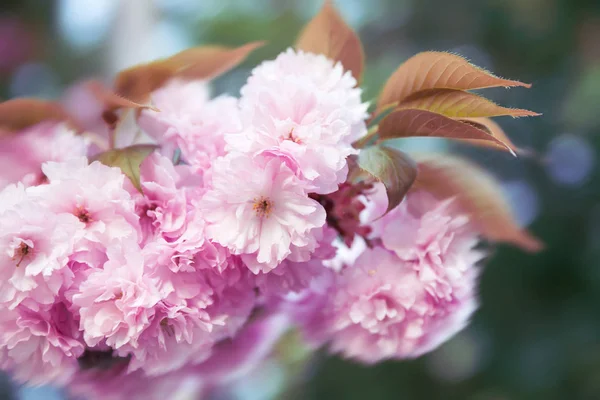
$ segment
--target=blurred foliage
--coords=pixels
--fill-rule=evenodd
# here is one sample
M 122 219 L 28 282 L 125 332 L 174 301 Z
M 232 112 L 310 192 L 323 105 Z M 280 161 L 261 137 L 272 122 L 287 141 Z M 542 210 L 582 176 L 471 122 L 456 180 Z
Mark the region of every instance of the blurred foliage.
M 527 400 L 600 399 L 600 170 L 596 165 L 582 180 L 569 184 L 555 180 L 548 172 L 548 148 L 564 133 L 574 134 L 590 148 L 597 164 L 600 151 L 600 3 L 596 0 L 486 0 L 445 1 L 441 0 L 376 0 L 368 2 L 337 0 L 343 15 L 352 15 L 351 23 L 358 29 L 365 46 L 368 63 L 364 83 L 366 100 L 374 99 L 387 76 L 408 56 L 426 49 L 454 51 L 501 75 L 535 84 L 532 90 L 492 91 L 492 98 L 502 104 L 543 112 L 540 118 L 499 121 L 517 145 L 530 150 L 530 155 L 515 159 L 506 154 L 455 145 L 456 151 L 474 159 L 502 179 L 524 181 L 536 193 L 537 217 L 530 229 L 547 243 L 546 251 L 532 256 L 504 246 L 495 249 L 481 276 L 482 307 L 467 330 L 431 354 L 414 361 L 394 362 L 368 367 L 321 355 L 319 361 L 303 365 L 308 382 L 287 392 L 285 398 L 310 399 L 330 399 Z M 190 34 L 195 42 L 237 45 L 254 40 L 268 40 L 269 44 L 252 55 L 241 68 L 217 80 L 214 91 L 235 93 L 253 66 L 289 46 L 309 14 L 318 7 L 318 2 L 285 0 L 256 1 L 256 11 L 250 14 L 235 1 L 224 2 L 216 16 L 190 23 Z M 70 52 L 67 46 L 56 39 L 51 2 L 31 0 L 3 0 L 0 11 L 21 17 L 38 32 L 36 60 L 49 63 L 63 84 L 89 74 L 100 73 L 95 67 L 103 52 L 83 55 Z M 10 74 L 0 75 L 0 96 L 8 98 Z M 560 161 L 567 164 L 578 159 L 578 152 L 567 153 Z

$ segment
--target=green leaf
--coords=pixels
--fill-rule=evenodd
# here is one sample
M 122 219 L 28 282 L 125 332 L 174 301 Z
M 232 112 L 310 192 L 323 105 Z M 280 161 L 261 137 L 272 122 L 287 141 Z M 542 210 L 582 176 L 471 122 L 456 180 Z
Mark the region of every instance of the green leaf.
M 140 181 L 140 166 L 144 159 L 159 147 L 155 145 L 144 144 L 142 145 L 133 145 L 128 147 L 110 150 L 102 153 L 93 158 L 94 160 L 111 167 L 118 167 L 131 181 L 135 188 L 142 192 Z
M 416 179 L 417 169 L 415 162 L 406 154 L 398 150 L 388 147 L 382 145 L 370 147 L 361 151 L 358 158 L 358 164 L 360 168 L 377 180 L 383 183 L 386 189 L 388 200 L 388 206 L 386 213 L 390 211 L 400 203 Z

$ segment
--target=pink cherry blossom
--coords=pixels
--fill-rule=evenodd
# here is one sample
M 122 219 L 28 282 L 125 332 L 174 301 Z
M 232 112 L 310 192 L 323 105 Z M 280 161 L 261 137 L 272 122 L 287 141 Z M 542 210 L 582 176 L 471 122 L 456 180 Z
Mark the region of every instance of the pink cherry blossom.
M 396 253 L 398 257 L 412 267 L 431 294 L 445 301 L 452 301 L 454 293 L 465 279 L 472 280 L 469 276 L 477 272 L 471 267 L 483 257 L 484 253 L 472 249 L 478 244 L 478 238 L 469 224 L 469 219 L 455 210 L 451 199 L 441 202 L 435 199 L 431 194 L 421 191 L 409 195 L 401 205 L 373 224 L 380 233 L 382 243 L 384 247 Z
M 71 395 L 88 398 L 122 400 L 220 396 L 267 364 L 278 341 L 289 328 L 300 328 L 309 346 L 320 347 L 364 363 L 417 357 L 432 350 L 463 328 L 477 308 L 477 283 L 482 252 L 477 247 L 479 236 L 468 216 L 460 213 L 454 198 L 439 199 L 429 193 L 412 189 L 399 206 L 384 215 L 388 202 L 384 185 L 347 175 L 359 151 L 352 144 L 367 134 L 367 106 L 352 72 L 324 56 L 290 49 L 256 67 L 236 98 L 225 95 L 211 99 L 206 81 L 193 80 L 185 67 L 150 93 L 134 93 L 133 98 L 152 107 L 114 107 L 95 98 L 89 82 L 73 88 L 64 102 L 87 133 L 74 133 L 66 123 L 44 122 L 0 139 L 0 366 L 22 383 L 67 385 Z M 155 144 L 155 150 L 143 159 L 115 168 L 96 161 L 98 153 L 143 142 Z M 119 95 L 131 89 L 117 83 Z
M 286 295 L 299 292 L 305 289 L 309 286 L 311 281 L 325 270 L 321 260 L 313 260 L 305 262 L 294 262 L 285 260 L 275 269 L 266 273 L 261 272 L 256 277 L 256 282 L 261 294 L 265 296 L 282 295 Z
M 311 231 L 325 224 L 325 212 L 317 202 L 309 198 L 304 185 L 283 161 L 277 158 L 250 157 L 242 154 L 233 154 L 215 161 L 213 168 L 212 187 L 204 196 L 201 203 L 208 224 L 206 228 L 207 237 L 228 248 L 235 254 L 241 254 L 244 261 L 254 273 L 271 270 L 292 253 L 292 246 L 299 248 L 313 245 L 316 240 Z
M 70 272 L 65 270 L 81 227 L 81 222 L 72 214 L 55 214 L 32 199 L 28 198 L 0 212 L 0 276 L 0 304 L 13 308 L 25 301 L 35 310 L 39 304 L 51 305 L 66 280 L 70 279 Z M 24 195 L 23 190 L 10 188 L 6 189 L 19 198 Z
M 134 247 L 122 248 L 117 241 L 107 247 L 108 260 L 101 269 L 93 271 L 85 281 L 81 284 L 79 293 L 73 296 L 73 306 L 79 310 L 80 318 L 80 328 L 83 332 L 86 344 L 92 347 L 102 342 L 117 350 L 126 345 L 136 347 L 141 333 L 150 325 L 154 312 L 154 308 L 160 299 L 160 294 L 153 281 L 143 274 L 143 260 L 140 249 Z
M 0 314 L 0 356 L 0 366 L 4 369 L 10 371 L 17 380 L 35 385 L 53 383 L 66 384 L 78 368 L 77 359 L 84 351 L 84 345 L 81 339 L 81 333 L 78 329 L 76 316 L 72 315 L 63 301 L 57 300 L 54 304 L 41 306 L 34 311 L 22 304 L 13 310 L 3 310 Z
M 140 336 L 138 345 L 125 347 L 133 356 L 129 365 L 130 370 L 142 368 L 147 374 L 158 375 L 180 368 L 187 364 L 199 363 L 210 356 L 213 346 L 219 341 L 234 335 L 248 318 L 255 303 L 255 297 L 251 279 L 242 279 L 243 274 L 249 274 L 226 249 L 209 241 L 204 238 L 204 223 L 195 208 L 186 214 L 183 232 L 176 238 L 159 235 L 154 237 L 145 244 L 143 251 L 145 258 L 145 274 L 155 282 L 161 297 L 155 308 L 151 323 Z
M 171 371 L 186 364 L 199 363 L 209 356 L 215 343 L 236 333 L 249 316 L 254 304 L 255 297 L 251 281 L 244 279 L 233 279 L 224 275 L 229 274 L 229 266 L 224 266 L 224 272 L 201 261 L 196 262 L 195 255 L 204 252 L 204 246 L 189 248 L 192 243 L 183 241 L 178 243 L 164 243 L 160 246 L 149 245 L 143 250 L 146 254 L 147 275 L 155 281 L 161 298 L 155 307 L 151 323 L 140 336 L 139 345 L 128 347 L 133 356 L 129 366 L 132 370 L 142 368 L 149 374 L 156 375 Z M 223 263 L 230 263 L 224 259 Z
M 326 273 L 327 267 L 324 265 L 336 256 L 336 249 L 333 243 L 336 237 L 336 231 L 326 226 L 323 229 L 314 231 L 317 239 L 316 248 L 311 248 L 307 254 L 297 253 L 285 260 L 276 268 L 268 272 L 261 272 L 255 276 L 255 283 L 262 296 L 268 298 L 272 296 L 287 296 L 293 293 L 298 293 L 308 288 L 313 280 L 318 279 L 320 275 Z
M 140 216 L 146 238 L 156 235 L 161 235 L 168 240 L 173 240 L 180 236 L 185 230 L 187 221 L 186 214 L 188 210 L 188 203 L 185 190 L 181 186 L 181 178 L 172 163 L 169 159 L 157 153 L 154 153 L 145 159 L 141 166 L 140 173 L 140 179 L 144 194 L 136 196 L 136 207 Z
M 241 104 L 244 127 L 240 133 L 228 135 L 226 139 L 230 149 L 252 154 L 277 151 L 290 155 L 297 163 L 304 178 L 314 186 L 312 191 L 319 193 L 329 193 L 335 191 L 338 185 L 345 180 L 347 172 L 346 157 L 357 152 L 351 145 L 352 141 L 366 132 L 366 105 L 360 104 L 360 89 L 353 88 L 356 83 L 349 73 L 344 74 L 341 65 L 335 65 L 325 57 L 289 50 L 273 61 L 266 61 L 255 69 L 246 86 L 242 88 Z
M 218 337 L 215 333 L 215 326 L 226 324 L 224 316 L 213 318 L 206 309 L 212 302 L 211 296 L 206 296 L 210 304 L 202 304 L 198 306 L 187 306 L 184 301 L 179 304 L 169 304 L 167 300 L 161 301 L 157 306 L 151 323 L 142 333 L 136 346 L 126 346 L 122 352 L 129 351 L 133 356 L 129 364 L 129 370 L 143 369 L 148 375 L 159 375 L 176 370 L 189 363 L 199 363 L 208 357 Z
M 167 85 L 153 92 L 151 102 L 159 111 L 147 110 L 143 112 L 139 122 L 142 128 L 166 148 L 166 154 L 172 153 L 169 149 L 179 148 L 185 161 L 193 165 L 207 168 L 213 159 L 225 154 L 224 134 L 240 131 L 241 127 L 237 102 L 235 98 L 228 96 L 222 96 L 209 100 L 209 94 L 206 82 L 195 80 L 189 81 L 178 79 L 171 79 Z
M 372 239 L 377 239 L 381 246 L 370 249 L 363 246 L 358 248 L 363 253 L 353 262 L 353 257 L 342 263 L 346 265 L 320 293 L 311 288 L 313 295 L 298 303 L 313 342 L 329 341 L 331 350 L 368 363 L 390 358 L 412 358 L 432 350 L 464 327 L 477 306 L 476 287 L 478 272 L 476 264 L 482 257 L 482 253 L 474 248 L 477 243 L 477 234 L 468 223 L 468 219 L 453 210 L 451 200 L 439 201 L 426 192 L 410 193 L 399 207 L 373 223 Z M 371 207 L 366 210 L 378 216 L 381 207 Z M 315 302 L 314 313 L 308 312 L 311 302 Z
M 242 89 L 242 102 L 252 103 L 259 99 L 252 96 L 260 92 L 256 89 L 274 84 L 283 77 L 291 77 L 302 85 L 307 85 L 335 100 L 347 113 L 351 126 L 351 133 L 346 140 L 351 143 L 366 134 L 366 126 L 364 122 L 368 116 L 367 111 L 368 104 L 361 101 L 362 89 L 357 86 L 357 82 L 349 71 L 344 71 L 343 67 L 340 62 L 336 63 L 322 55 L 313 54 L 288 48 L 285 52 L 281 53 L 275 60 L 264 62 L 254 69 L 246 84 Z
M 62 213 L 74 215 L 83 225 L 85 242 L 77 243 L 81 250 L 89 248 L 91 242 L 101 245 L 103 252 L 112 240 L 131 240 L 136 243 L 140 238 L 140 230 L 138 224 L 138 217 L 135 213 L 135 204 L 129 193 L 124 187 L 126 178 L 118 168 L 106 166 L 97 161 L 88 165 L 88 160 L 83 157 L 59 163 L 55 162 L 47 162 L 41 167 L 50 184 L 30 189 L 39 198 L 38 202 L 43 204 L 55 213 Z
M 88 141 L 81 136 L 77 135 L 64 124 L 60 124 L 49 122 L 44 122 L 28 128 L 20 133 L 0 138 L 0 189 L 11 183 L 22 181 L 28 186 L 35 185 L 46 182 L 46 178 L 41 169 L 42 164 L 47 161 L 63 161 L 87 155 Z
M 368 249 L 360 256 L 352 267 L 344 269 L 326 294 L 330 299 L 319 303 L 320 308 L 312 318 L 307 329 L 315 340 L 329 341 L 331 351 L 368 363 L 372 363 L 391 358 L 412 358 L 432 350 L 464 327 L 477 306 L 474 276 L 467 276 L 452 301 L 443 301 L 429 294 L 416 273 L 393 253 L 380 247 Z

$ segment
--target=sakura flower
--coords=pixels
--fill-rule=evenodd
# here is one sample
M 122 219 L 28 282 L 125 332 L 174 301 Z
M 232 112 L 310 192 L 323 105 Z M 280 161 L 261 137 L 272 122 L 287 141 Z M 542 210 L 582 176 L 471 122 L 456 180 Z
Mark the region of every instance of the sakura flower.
M 200 249 L 191 250 L 185 264 L 178 259 L 186 256 L 182 246 L 179 250 L 173 244 L 164 242 L 162 246 L 148 246 L 144 251 L 146 258 L 146 275 L 156 283 L 160 298 L 153 310 L 150 324 L 141 335 L 138 343 L 123 348 L 123 352 L 130 352 L 133 356 L 129 366 L 130 370 L 142 368 L 149 374 L 155 375 L 174 370 L 190 362 L 200 362 L 209 355 L 213 344 L 220 338 L 214 327 L 224 325 L 227 317 L 210 312 L 216 300 L 216 294 L 214 289 L 204 277 L 204 271 L 194 269 L 193 252 Z M 169 256 L 159 257 L 164 252 Z
M 224 150 L 225 144 L 223 136 L 228 133 L 235 132 L 241 128 L 237 103 L 237 99 L 223 95 L 209 101 L 209 92 L 204 81 L 189 81 L 178 79 L 172 79 L 163 87 L 153 92 L 151 102 L 161 111 L 143 110 L 139 123 L 142 128 L 167 148 L 166 153 L 170 155 L 175 148 L 180 148 L 184 161 L 206 169 L 212 159 L 225 154 Z
M 483 253 L 473 249 L 478 242 L 478 237 L 469 224 L 469 218 L 454 210 L 452 199 L 440 202 L 428 193 L 423 191 L 410 194 L 402 204 L 373 224 L 379 232 L 383 246 L 392 251 L 402 260 L 412 267 L 431 294 L 446 301 L 452 301 L 456 291 L 465 279 L 473 279 L 468 276 L 477 272 L 471 267 L 483 257 Z
M 19 204 L 27 201 L 29 197 L 22 182 L 17 184 L 11 184 L 0 190 L 0 214 L 7 210 L 11 209 Z
M 464 327 L 477 306 L 475 295 L 475 274 L 466 275 L 452 301 L 443 301 L 429 294 L 425 286 L 413 269 L 391 252 L 380 247 L 364 251 L 354 265 L 343 270 L 326 293 L 326 300 L 318 300 L 317 317 L 313 316 L 307 328 L 314 340 L 330 341 L 330 350 L 367 363 L 372 363 L 391 358 L 412 358 L 432 350 Z
M 321 260 L 312 260 L 305 262 L 295 262 L 284 260 L 277 268 L 267 273 L 259 273 L 256 277 L 257 286 L 263 296 L 284 295 L 299 292 L 307 288 L 312 280 L 326 269 Z
M 72 214 L 83 224 L 85 243 L 78 243 L 81 251 L 89 248 L 89 242 L 100 244 L 103 250 L 114 239 L 123 240 L 127 239 L 137 242 L 140 236 L 138 224 L 138 218 L 134 211 L 134 203 L 129 193 L 124 187 L 125 177 L 119 169 L 106 166 L 97 161 L 89 164 L 85 156 L 60 163 L 54 162 L 45 163 L 41 168 L 47 177 L 49 184 L 38 188 L 32 188 L 31 192 L 37 196 L 40 202 L 56 213 Z
M 135 344 L 127 345 L 120 350 L 120 355 L 129 353 L 133 356 L 128 366 L 131 371 L 142 368 L 148 375 L 159 375 L 176 369 L 188 364 L 197 364 L 209 357 L 215 344 L 236 334 L 247 320 L 254 305 L 254 291 L 248 280 L 240 280 L 232 285 L 215 285 L 213 280 L 205 279 L 205 274 L 217 274 L 214 270 L 202 270 L 197 272 L 185 272 L 181 271 L 164 281 L 165 285 L 161 286 L 161 300 L 155 307 L 151 323 L 143 332 Z M 172 290 L 166 289 L 171 285 Z
M 159 375 L 187 365 L 198 364 L 210 356 L 214 345 L 219 342 L 234 336 L 247 320 L 254 305 L 254 289 L 243 279 L 235 284 L 221 288 L 212 288 L 210 280 L 196 279 L 197 292 L 192 298 L 175 291 L 165 298 L 156 306 L 152 324 L 142 334 L 136 347 L 127 347 L 133 356 L 129 365 L 130 370 L 141 368 L 149 375 Z M 193 279 L 194 274 L 201 277 L 204 275 L 181 272 L 179 275 L 185 275 L 187 279 Z M 210 274 L 216 271 L 201 271 Z
M 366 131 L 366 106 L 360 103 L 360 89 L 353 88 L 356 83 L 349 73 L 344 75 L 341 65 L 334 66 L 332 61 L 320 56 L 289 50 L 274 61 L 265 62 L 255 69 L 246 86 L 242 88 L 241 105 L 244 127 L 240 133 L 227 135 L 226 139 L 230 149 L 252 154 L 264 152 L 277 152 L 287 154 L 295 160 L 304 178 L 314 186 L 312 190 L 317 193 L 331 193 L 345 180 L 347 172 L 346 158 L 357 151 L 350 146 L 354 137 L 363 135 Z
M 209 356 L 215 343 L 235 334 L 246 321 L 255 303 L 254 289 L 248 271 L 225 249 L 204 239 L 203 221 L 198 221 L 197 209 L 188 213 L 184 231 L 176 240 L 168 241 L 162 236 L 155 237 L 144 246 L 143 253 L 145 257 L 145 274 L 155 282 L 161 298 L 155 307 L 151 323 L 144 331 L 135 346 L 125 346 L 121 351 L 132 353 L 129 370 L 141 368 L 148 374 L 156 375 L 177 369 L 187 364 L 199 363 Z
M 200 204 L 204 212 L 207 223 L 206 232 L 208 238 L 230 249 L 233 254 L 242 254 L 242 258 L 254 273 L 270 271 L 292 253 L 292 246 L 299 248 L 313 245 L 316 240 L 311 231 L 325 224 L 325 212 L 319 204 L 307 196 L 305 187 L 288 166 L 278 158 L 251 157 L 240 154 L 234 154 L 215 161 L 211 188 L 203 197 Z
M 207 168 L 215 158 L 226 154 L 225 147 L 226 147 L 225 136 L 230 133 L 237 132 L 241 129 L 241 124 L 238 106 L 238 100 L 233 97 L 223 95 L 210 100 L 203 109 L 201 113 L 194 115 L 198 120 L 190 133 L 182 136 L 178 143 L 182 153 L 182 158 L 192 165 Z
M 28 186 L 35 185 L 46 182 L 46 177 L 40 168 L 45 161 L 64 161 L 86 155 L 88 147 L 87 140 L 76 134 L 64 124 L 45 122 L 33 126 L 17 134 L 0 139 L 0 189 L 11 183 L 22 181 Z
M 326 263 L 336 256 L 336 249 L 334 245 L 336 234 L 335 230 L 326 226 L 321 229 L 315 230 L 315 236 L 317 239 L 316 247 L 306 254 L 298 253 L 282 262 L 278 267 L 268 272 L 262 272 L 255 276 L 255 283 L 262 296 L 268 298 L 272 296 L 287 296 L 293 293 L 297 293 L 309 287 L 311 282 L 326 272 Z
M 214 321 L 222 320 L 224 324 L 215 324 L 215 336 L 217 341 L 225 340 L 233 338 L 249 319 L 253 310 L 257 304 L 257 300 L 254 282 L 252 274 L 247 270 L 241 262 L 236 262 L 233 256 L 229 266 L 225 271 L 219 272 L 214 269 L 205 270 L 204 277 L 214 290 L 214 303 L 207 309 Z
M 136 207 L 141 218 L 141 222 L 147 238 L 158 233 L 168 240 L 174 240 L 182 234 L 186 227 L 186 216 L 188 205 L 185 191 L 180 187 L 181 179 L 171 161 L 167 158 L 157 153 L 153 153 L 145 159 L 141 166 L 140 173 L 140 179 L 144 194 L 137 196 Z
M 84 352 L 84 346 L 81 340 L 81 334 L 78 329 L 76 317 L 69 312 L 65 304 L 61 300 L 51 305 L 45 305 L 33 310 L 21 304 L 13 310 L 4 310 L 0 315 L 0 357 L 0 364 L 2 368 L 10 371 L 17 380 L 35 385 L 54 383 L 64 384 L 68 382 L 77 369 L 77 358 Z
M 84 339 L 87 345 L 92 347 L 102 342 L 117 350 L 127 344 L 135 347 L 142 332 L 150 325 L 154 312 L 154 308 L 160 299 L 159 293 L 153 282 L 143 274 L 143 259 L 138 248 L 122 248 L 117 241 L 107 247 L 108 260 L 101 269 L 96 270 L 91 273 L 86 281 L 81 284 L 79 293 L 73 296 L 73 306 L 80 311 L 80 328 L 84 334 Z
M 162 301 L 156 306 L 154 318 L 149 327 L 145 329 L 140 337 L 138 346 L 127 346 L 122 351 L 129 351 L 133 356 L 129 364 L 129 370 L 131 371 L 141 368 L 149 375 L 159 375 L 176 370 L 189 363 L 199 363 L 208 357 L 217 338 L 215 334 L 214 325 L 220 325 L 224 324 L 223 318 L 211 319 L 210 315 L 205 308 L 189 307 L 184 304 L 174 305 Z
M 70 279 L 70 272 L 66 267 L 73 249 L 81 224 L 74 215 L 66 214 L 54 214 L 33 199 L 27 198 L 0 213 L 0 283 L 0 303 L 12 308 L 26 300 L 34 310 L 40 304 L 51 305 L 66 280 Z M 17 197 L 23 196 L 24 191 L 9 187 L 7 190 Z M 11 196 L 0 196 L 2 198 Z
M 253 70 L 246 84 L 241 90 L 242 102 L 252 103 L 259 99 L 253 96 L 260 93 L 259 88 L 272 85 L 283 77 L 290 77 L 302 84 L 307 85 L 322 93 L 339 104 L 341 108 L 346 109 L 351 126 L 351 133 L 346 139 L 349 143 L 358 139 L 366 133 L 365 120 L 368 116 L 367 111 L 368 104 L 361 101 L 362 89 L 357 86 L 357 82 L 349 71 L 344 71 L 342 63 L 335 63 L 323 55 L 308 53 L 300 50 L 296 51 L 289 47 L 285 52 L 281 53 L 275 60 L 265 61 Z

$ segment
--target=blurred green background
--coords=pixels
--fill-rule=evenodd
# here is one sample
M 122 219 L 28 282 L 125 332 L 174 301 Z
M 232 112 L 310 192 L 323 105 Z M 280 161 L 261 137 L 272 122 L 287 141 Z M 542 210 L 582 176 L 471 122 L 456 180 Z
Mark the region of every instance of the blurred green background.
M 514 120 L 510 118 L 497 119 L 517 146 L 530 150 L 530 155 L 514 158 L 506 154 L 454 145 L 440 140 L 410 140 L 401 146 L 459 152 L 486 167 L 499 178 L 518 219 L 546 242 L 547 250 L 534 256 L 505 246 L 497 247 L 481 278 L 482 306 L 470 327 L 433 353 L 414 361 L 389 362 L 369 368 L 322 355 L 305 367 L 306 380 L 279 397 L 301 399 L 551 400 L 568 399 L 600 399 L 600 169 L 597 164 L 600 147 L 600 1 L 586 0 L 336 0 L 340 12 L 359 33 L 367 53 L 364 100 L 373 100 L 387 77 L 403 60 L 420 51 L 434 49 L 457 53 L 502 76 L 533 83 L 533 89 L 491 90 L 486 95 L 502 104 L 542 112 L 543 117 Z M 117 70 L 136 63 L 171 54 L 195 44 L 211 43 L 238 45 L 253 40 L 267 40 L 269 44 L 255 53 L 243 66 L 215 82 L 213 91 L 235 94 L 253 66 L 265 58 L 271 58 L 291 44 L 302 25 L 318 10 L 322 1 L 264 0 L 2 0 L 0 7 L 0 99 L 29 95 L 57 99 L 72 82 L 91 77 L 110 78 Z M 47 388 L 10 394 L 7 383 L 1 398 L 45 399 L 61 397 Z M 239 399 L 269 399 L 268 390 L 255 382 Z M 262 383 L 276 380 L 265 371 Z

